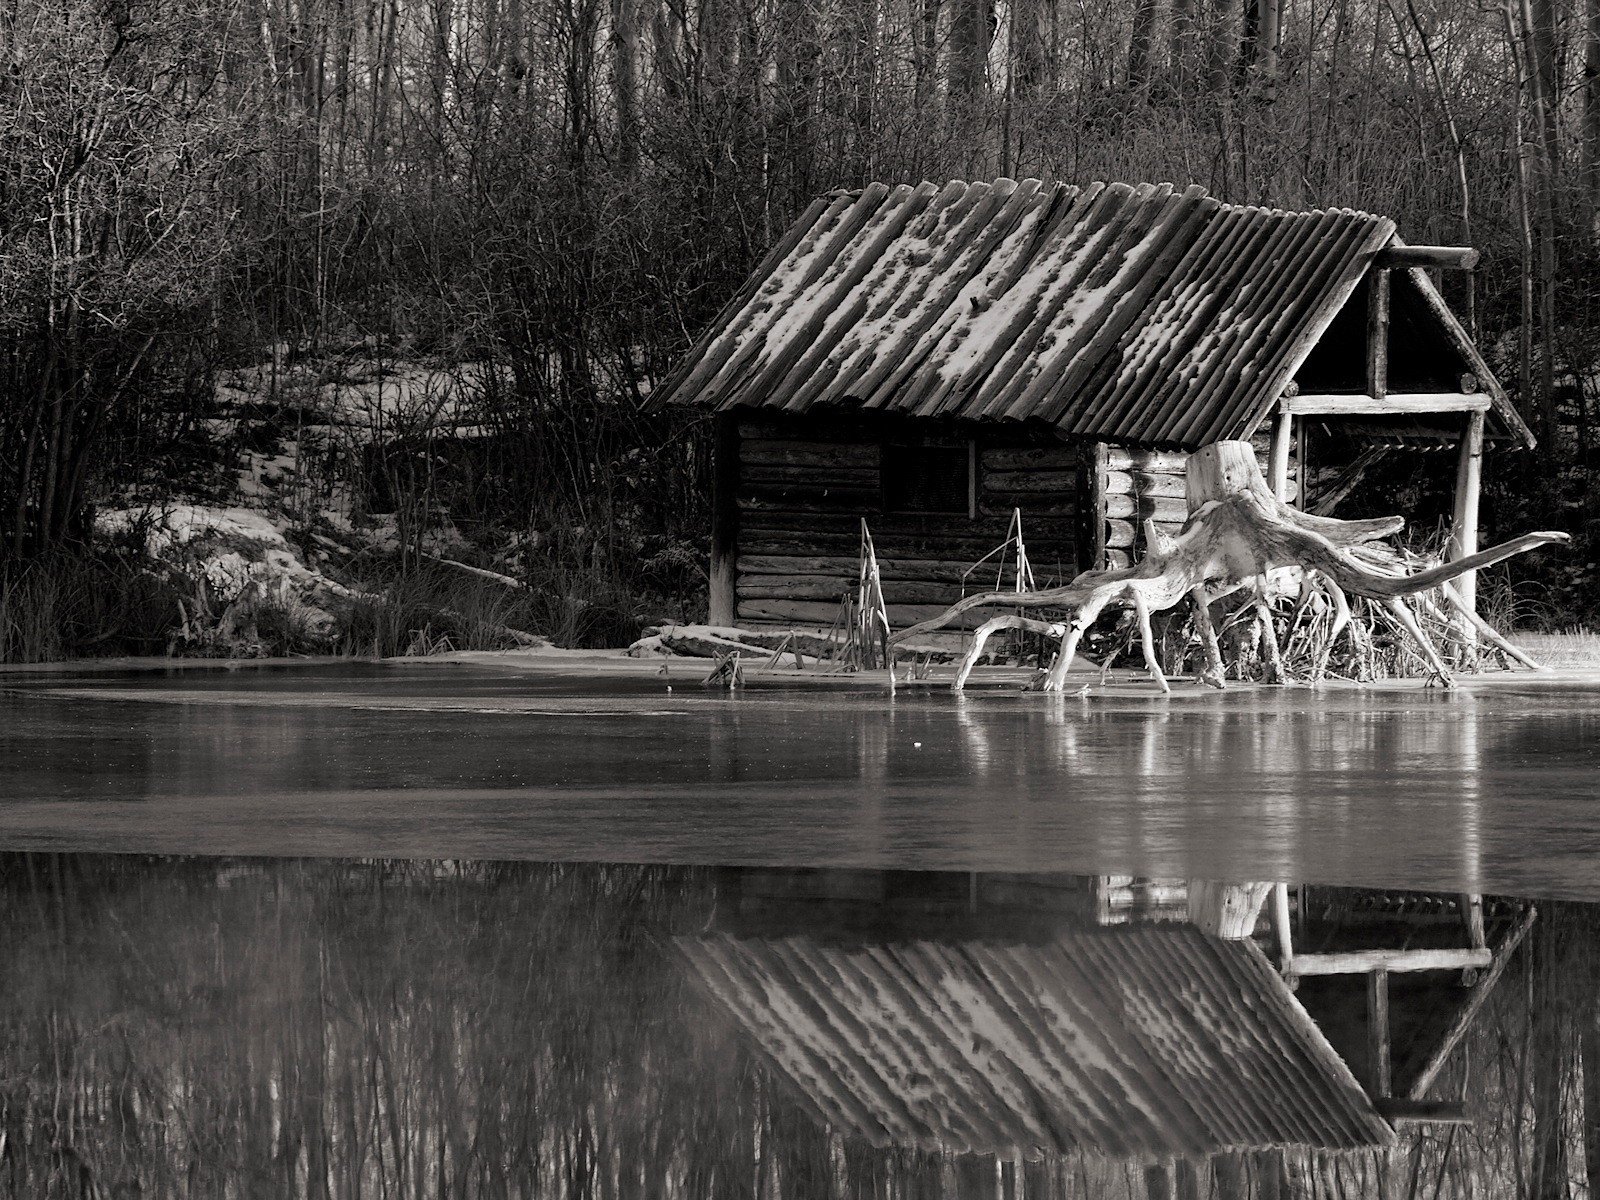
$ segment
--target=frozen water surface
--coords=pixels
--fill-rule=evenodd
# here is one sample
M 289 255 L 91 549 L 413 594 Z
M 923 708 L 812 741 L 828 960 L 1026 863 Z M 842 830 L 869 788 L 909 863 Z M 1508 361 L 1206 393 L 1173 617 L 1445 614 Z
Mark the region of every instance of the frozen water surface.
M 118 850 L 168 853 L 381 856 L 1133 873 L 1161 877 L 1260 879 L 1600 898 L 1600 684 L 1567 678 L 1491 677 L 1445 692 L 1410 683 L 1364 689 L 1235 690 L 1221 695 L 1053 697 L 1007 690 L 904 689 L 892 702 L 878 686 L 751 687 L 733 697 L 698 687 L 704 665 L 675 666 L 671 692 L 662 677 L 588 678 L 477 667 L 355 665 L 0 676 L 0 849 Z

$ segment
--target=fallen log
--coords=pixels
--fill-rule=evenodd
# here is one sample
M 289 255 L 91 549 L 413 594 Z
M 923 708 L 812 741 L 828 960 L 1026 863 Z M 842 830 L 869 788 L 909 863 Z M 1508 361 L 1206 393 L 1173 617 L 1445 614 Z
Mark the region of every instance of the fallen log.
M 1450 671 L 1404 597 L 1441 586 L 1461 575 L 1546 544 L 1570 541 L 1569 534 L 1551 531 L 1530 533 L 1465 557 L 1416 572 L 1397 569 L 1368 545 L 1401 530 L 1403 517 L 1348 521 L 1301 512 L 1280 501 L 1266 485 L 1250 443 L 1235 440 L 1204 447 L 1189 457 L 1186 473 L 1187 521 L 1175 535 L 1148 536 L 1149 553 L 1132 567 L 1085 571 L 1063 587 L 972 595 L 895 636 L 897 644 L 951 624 L 976 608 L 992 607 L 1062 609 L 1071 615 L 1049 626 L 1060 630 L 1061 646 L 1040 686 L 1046 691 L 1060 691 L 1084 634 L 1109 605 L 1133 608 L 1147 669 L 1163 691 L 1170 690 L 1155 653 L 1150 615 L 1193 600 L 1207 664 L 1202 680 L 1220 687 L 1226 670 L 1208 606 L 1228 593 L 1248 587 L 1261 622 L 1271 676 L 1283 677 L 1268 599 L 1268 572 L 1293 566 L 1316 576 L 1338 610 L 1340 629 L 1349 623 L 1348 594 L 1367 598 L 1391 614 L 1442 683 L 1450 683 Z M 1019 625 L 1013 616 L 1001 616 L 979 626 L 952 685 L 961 689 L 992 633 Z

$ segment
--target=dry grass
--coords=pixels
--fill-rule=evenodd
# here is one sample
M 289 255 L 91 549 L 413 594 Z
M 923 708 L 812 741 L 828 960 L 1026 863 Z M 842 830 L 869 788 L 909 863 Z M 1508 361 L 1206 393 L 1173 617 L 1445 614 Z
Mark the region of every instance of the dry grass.
M 1509 639 L 1542 665 L 1555 670 L 1572 671 L 1600 671 L 1600 634 L 1584 630 L 1572 630 L 1558 633 L 1518 633 L 1510 635 Z

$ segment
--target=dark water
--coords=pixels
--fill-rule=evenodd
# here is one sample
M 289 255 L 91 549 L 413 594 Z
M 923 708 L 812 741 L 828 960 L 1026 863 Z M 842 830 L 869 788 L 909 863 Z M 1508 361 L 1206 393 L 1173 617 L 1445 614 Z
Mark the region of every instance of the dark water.
M 1471 683 L 1447 693 L 1415 687 L 1076 697 L 829 685 L 711 695 L 684 674 L 580 681 L 489 668 L 336 667 L 5 677 L 0 703 L 0 1199 L 141 1197 L 854 1199 L 1361 1200 L 1578 1200 L 1600 1173 L 1600 926 L 1595 715 L 1600 689 L 1567 680 Z
M 1600 898 L 1600 687 L 1520 676 L 1438 692 L 1408 682 L 1388 688 L 1234 692 L 1218 695 L 1050 697 L 1007 691 L 903 690 L 892 702 L 877 689 L 748 690 L 734 697 L 702 691 L 687 667 L 677 677 L 582 681 L 476 668 L 328 667 L 296 670 L 178 671 L 163 675 L 10 677 L 0 698 L 0 847 L 190 853 L 310 854 L 1135 873 L 1176 878 L 1276 879 Z
M 1274 1196 L 1533 1196 L 1540 1177 L 1582 1187 L 1594 1122 L 1583 1108 L 1579 1028 L 1595 1018 L 1596 916 L 1586 907 L 1489 898 L 1484 910 L 1487 952 L 1502 963 L 1467 980 L 1458 969 L 1395 973 L 1386 987 L 1390 1050 L 1378 1075 L 1365 975 L 1282 977 L 1270 919 L 1252 937 L 1222 941 L 1191 923 L 1192 888 L 1105 876 L 423 861 L 149 859 L 131 856 L 0 854 L 0 1196 L 1039 1197 Z M 1293 892 L 1295 953 L 1463 947 L 1470 937 L 1455 897 L 1314 887 Z M 1473 1125 L 1405 1123 L 1384 1095 L 1431 1101 L 1431 1115 Z

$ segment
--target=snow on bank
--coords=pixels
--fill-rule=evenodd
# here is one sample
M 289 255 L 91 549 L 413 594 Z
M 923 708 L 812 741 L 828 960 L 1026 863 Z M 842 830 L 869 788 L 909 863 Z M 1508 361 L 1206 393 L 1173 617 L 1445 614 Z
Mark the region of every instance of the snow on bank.
M 205 585 L 209 600 L 228 607 L 249 609 L 265 601 L 292 610 L 310 637 L 326 637 L 334 631 L 335 613 L 355 596 L 351 590 L 304 563 L 287 542 L 282 527 L 263 513 L 235 507 L 223 508 L 178 502 L 102 511 L 96 519 L 99 534 L 138 541 L 148 556 Z

